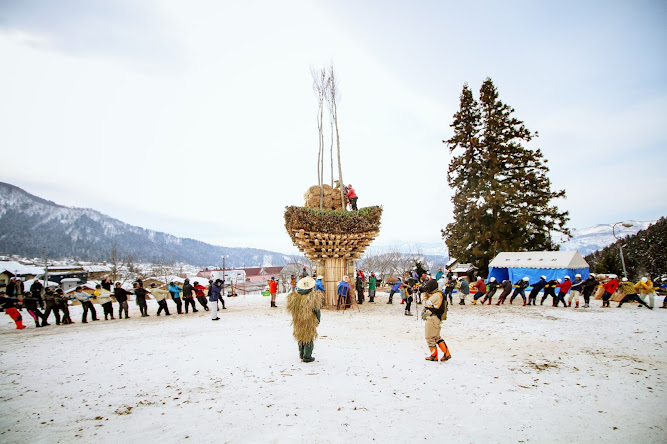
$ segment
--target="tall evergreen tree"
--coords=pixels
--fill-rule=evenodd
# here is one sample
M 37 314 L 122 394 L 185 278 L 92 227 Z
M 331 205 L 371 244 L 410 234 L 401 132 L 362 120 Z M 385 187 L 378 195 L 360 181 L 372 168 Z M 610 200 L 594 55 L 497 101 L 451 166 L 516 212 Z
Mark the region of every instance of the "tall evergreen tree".
M 522 121 L 513 116 L 515 110 L 502 102 L 491 79 L 487 78 L 481 86 L 479 103 L 475 100 L 469 86 L 465 83 L 460 98 L 460 109 L 455 113 L 453 123 L 454 135 L 445 142 L 453 156 L 448 169 L 448 184 L 453 189 L 454 219 L 442 232 L 451 255 L 463 262 L 471 262 L 478 266 L 483 273 L 487 273 L 489 261 L 500 251 L 554 250 L 558 248 L 551 238 L 552 231 L 570 235 L 565 225 L 568 219 L 568 213 L 559 211 L 556 206 L 550 205 L 553 199 L 565 197 L 565 190 L 552 191 L 545 159 L 541 151 L 528 149 L 523 145 L 538 136 L 527 129 Z

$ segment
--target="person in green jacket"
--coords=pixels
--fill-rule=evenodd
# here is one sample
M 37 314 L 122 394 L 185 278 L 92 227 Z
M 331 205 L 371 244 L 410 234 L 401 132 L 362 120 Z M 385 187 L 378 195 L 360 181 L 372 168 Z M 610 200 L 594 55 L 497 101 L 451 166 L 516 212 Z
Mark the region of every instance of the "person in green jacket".
M 369 292 L 368 290 L 369 298 L 369 302 L 374 302 L 374 300 L 376 289 L 377 280 L 375 274 L 371 273 L 369 280 Z

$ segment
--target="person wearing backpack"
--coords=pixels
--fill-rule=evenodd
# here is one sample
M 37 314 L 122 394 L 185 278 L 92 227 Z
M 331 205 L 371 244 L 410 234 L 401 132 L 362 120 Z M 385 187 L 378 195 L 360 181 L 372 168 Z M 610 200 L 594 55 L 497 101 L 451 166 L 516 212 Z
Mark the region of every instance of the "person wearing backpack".
M 425 338 L 431 353 L 430 356 L 425 357 L 426 360 L 433 361 L 438 361 L 438 347 L 443 353 L 443 357 L 439 360 L 444 361 L 451 359 L 451 355 L 447 346 L 441 335 L 441 321 L 446 320 L 447 312 L 447 300 L 443 296 L 441 292 L 437 290 L 437 284 L 435 280 L 431 280 L 420 287 L 425 296 L 424 309 L 422 317 L 425 321 Z M 436 283 L 434 290 L 433 285 L 428 282 Z

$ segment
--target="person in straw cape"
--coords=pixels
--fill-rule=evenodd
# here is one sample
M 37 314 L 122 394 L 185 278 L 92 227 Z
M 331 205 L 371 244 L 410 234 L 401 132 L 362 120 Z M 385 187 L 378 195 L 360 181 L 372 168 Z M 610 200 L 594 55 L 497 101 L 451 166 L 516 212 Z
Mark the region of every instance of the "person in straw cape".
M 297 282 L 296 291 L 291 292 L 287 297 L 287 310 L 292 315 L 293 335 L 298 343 L 300 359 L 304 362 L 311 362 L 315 360 L 312 356 L 314 345 L 314 341 L 317 336 L 317 327 L 320 323 L 323 292 L 316 288 L 316 281 L 310 277 L 304 277 Z

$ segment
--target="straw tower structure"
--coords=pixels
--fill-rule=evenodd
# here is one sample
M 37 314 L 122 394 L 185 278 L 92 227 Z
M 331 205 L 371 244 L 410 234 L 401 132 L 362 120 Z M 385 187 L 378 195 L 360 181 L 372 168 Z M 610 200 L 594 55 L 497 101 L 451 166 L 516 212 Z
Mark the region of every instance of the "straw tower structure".
M 318 264 L 318 274 L 324 274 L 325 296 L 325 305 L 335 305 L 337 300 L 336 291 L 338 284 L 348 272 L 352 271 L 353 261 L 362 257 L 365 250 L 379 233 L 382 207 L 377 206 L 362 208 L 358 211 L 348 211 L 344 209 L 333 209 L 337 200 L 340 207 L 340 191 L 325 185 L 330 191 L 330 200 L 325 199 L 331 206 L 323 210 L 319 210 L 320 186 L 311 187 L 305 195 L 306 207 L 288 206 L 285 212 L 285 226 L 295 246 L 308 258 Z

